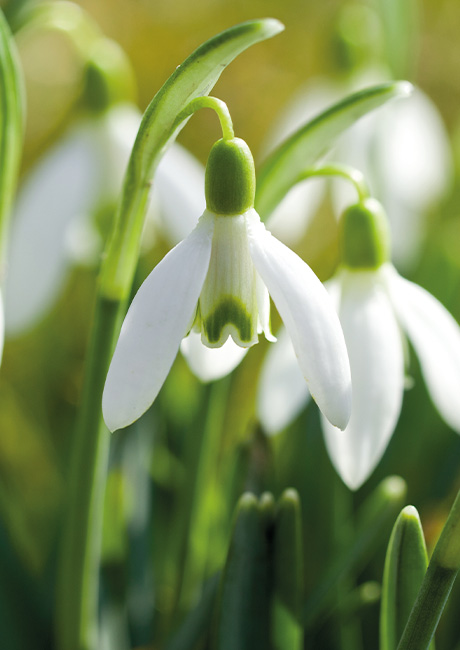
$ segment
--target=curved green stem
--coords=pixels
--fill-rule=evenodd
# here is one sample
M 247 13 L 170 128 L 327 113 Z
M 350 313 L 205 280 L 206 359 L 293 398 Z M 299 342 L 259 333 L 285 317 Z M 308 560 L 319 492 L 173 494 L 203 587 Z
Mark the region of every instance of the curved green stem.
M 202 108 L 209 108 L 215 111 L 219 118 L 224 140 L 229 140 L 234 138 L 234 132 L 232 120 L 226 103 L 219 99 L 214 97 L 204 96 L 206 97 L 198 97 L 190 102 L 182 113 L 178 116 L 178 120 L 183 121 Z
M 369 188 L 362 172 L 345 164 L 333 163 L 320 167 L 316 167 L 307 169 L 298 176 L 296 183 L 300 182 L 309 178 L 321 176 L 335 176 L 340 177 L 352 183 L 358 194 L 359 202 L 361 202 L 370 197 L 370 193 Z

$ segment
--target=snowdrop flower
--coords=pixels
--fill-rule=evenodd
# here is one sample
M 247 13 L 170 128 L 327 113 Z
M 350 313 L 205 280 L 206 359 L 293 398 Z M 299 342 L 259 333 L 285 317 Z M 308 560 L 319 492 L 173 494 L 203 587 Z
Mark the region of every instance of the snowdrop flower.
M 48 151 L 28 173 L 19 190 L 11 226 L 8 270 L 5 291 L 6 313 L 6 330 L 9 335 L 18 335 L 32 327 L 49 311 L 62 290 L 72 264 L 96 264 L 103 243 L 95 222 L 95 214 L 113 206 L 120 191 L 126 165 L 142 118 L 134 104 L 118 103 L 96 116 L 92 115 L 70 129 L 62 139 Z M 204 205 L 204 168 L 184 149 L 176 144 L 160 164 L 152 202 L 152 213 L 159 216 L 158 222 L 170 224 L 166 236 L 176 243 L 194 228 L 197 215 Z M 169 200 L 163 200 L 166 192 Z
M 435 298 L 421 287 L 402 278 L 389 261 L 389 250 L 385 216 L 379 203 L 372 198 L 346 210 L 341 220 L 342 266 L 328 284 L 328 289 L 337 309 L 348 349 L 353 387 L 352 412 L 348 426 L 342 432 L 322 417 L 322 425 L 328 452 L 336 470 L 350 489 L 357 489 L 369 476 L 385 451 L 399 417 L 404 387 L 405 355 L 407 348 L 405 337 L 409 339 L 418 356 L 425 381 L 434 404 L 442 417 L 452 429 L 460 433 L 460 329 L 455 320 Z M 267 358 L 259 386 L 258 407 L 260 419 L 268 432 L 273 433 L 287 425 L 306 403 L 309 398 L 299 379 L 289 342 L 281 333 L 276 354 L 281 358 L 281 380 L 273 351 Z
M 269 291 L 286 326 L 304 376 L 317 403 L 333 424 L 344 429 L 348 421 L 351 400 L 349 368 L 345 345 L 337 316 L 326 290 L 308 266 L 266 230 L 254 209 L 255 175 L 252 155 L 245 142 L 236 137 L 219 140 L 212 148 L 206 170 L 206 208 L 193 232 L 167 254 L 142 284 L 127 313 L 109 370 L 104 390 L 102 407 L 105 421 L 111 431 L 127 426 L 141 416 L 153 402 L 168 374 L 182 340 L 192 330 L 200 332 L 202 342 L 210 348 L 220 348 L 230 337 L 237 346 L 246 349 L 257 343 L 259 332 L 272 341 L 269 323 Z
M 393 246 L 392 256 L 398 268 L 409 268 L 416 258 L 424 238 L 426 215 L 429 209 L 441 200 L 450 187 L 453 176 L 452 155 L 448 135 L 438 110 L 430 98 L 417 87 L 412 96 L 401 102 L 391 102 L 359 119 L 338 141 L 334 151 L 334 158 L 362 171 L 370 186 L 373 195 L 385 205 L 390 218 Z M 383 68 L 367 69 L 344 83 L 315 79 L 293 100 L 275 130 L 275 145 L 317 114 L 352 91 L 356 91 L 370 84 L 388 81 L 389 75 Z M 316 212 L 324 195 L 325 185 L 318 181 L 296 185 L 270 216 L 266 223 L 273 233 L 292 245 L 303 233 Z M 340 182 L 333 182 L 332 195 L 337 215 L 352 201 L 349 187 Z

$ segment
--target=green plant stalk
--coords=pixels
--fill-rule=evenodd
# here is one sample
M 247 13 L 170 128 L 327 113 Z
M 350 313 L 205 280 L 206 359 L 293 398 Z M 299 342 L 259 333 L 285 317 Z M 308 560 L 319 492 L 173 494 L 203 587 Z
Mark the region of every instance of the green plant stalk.
M 56 605 L 56 631 L 59 650 L 94 650 L 98 647 L 97 630 L 98 575 L 102 520 L 103 494 L 106 477 L 109 434 L 102 421 L 101 400 L 106 375 L 129 295 L 137 262 L 149 191 L 155 169 L 162 155 L 184 125 L 177 118 L 192 99 L 209 93 L 225 67 L 240 53 L 253 44 L 277 34 L 283 27 L 277 20 L 266 19 L 247 22 L 224 31 L 203 44 L 179 66 L 153 99 L 144 116 L 133 149 L 124 182 L 122 196 L 117 210 L 113 232 L 101 265 L 94 321 L 88 355 L 81 406 L 75 433 L 75 452 L 72 456 L 68 506 L 65 513 Z
M 219 456 L 222 440 L 222 430 L 224 423 L 230 385 L 230 378 L 226 377 L 210 386 L 209 403 L 202 439 L 195 480 L 188 538 L 188 543 L 181 587 L 180 604 L 183 609 L 188 609 L 191 601 L 196 596 L 197 588 L 203 583 L 208 566 L 210 545 L 215 544 L 215 540 L 211 540 L 215 509 L 210 506 L 210 500 L 217 498 L 221 487 L 219 481 Z M 217 567 L 210 567 L 211 572 Z M 223 554 L 225 556 L 225 548 Z
M 22 76 L 15 44 L 3 14 L 0 9 L 0 284 L 6 259 L 6 251 L 9 221 L 10 214 L 15 192 L 21 156 L 23 136 L 24 110 Z
M 430 644 L 447 601 L 460 566 L 460 491 L 456 498 L 432 555 L 429 565 L 400 641 L 396 650 L 426 650 Z
M 337 163 L 332 163 L 327 165 L 307 169 L 301 173 L 295 183 L 315 177 L 339 177 L 350 182 L 357 191 L 359 202 L 361 202 L 370 197 L 370 191 L 362 172 L 348 165 Z
M 116 301 L 109 301 L 101 297 L 97 302 L 81 406 L 78 416 L 73 442 L 67 504 L 67 514 L 64 524 L 57 589 L 56 612 L 56 631 L 58 646 L 61 650 L 84 650 L 97 647 L 97 606 L 99 559 L 102 528 L 102 515 L 110 436 L 108 431 L 101 421 L 101 393 L 116 338 L 124 311 L 122 304 Z

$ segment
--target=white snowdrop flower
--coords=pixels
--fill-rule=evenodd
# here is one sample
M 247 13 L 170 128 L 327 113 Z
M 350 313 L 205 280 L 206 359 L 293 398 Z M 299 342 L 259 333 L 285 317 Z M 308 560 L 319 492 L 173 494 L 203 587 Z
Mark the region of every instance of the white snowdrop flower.
M 183 339 L 192 331 L 200 333 L 202 343 L 209 348 L 221 348 L 231 338 L 236 345 L 229 347 L 247 349 L 257 342 L 259 333 L 263 332 L 268 340 L 273 340 L 269 327 L 270 294 L 284 322 L 297 355 L 302 372 L 318 405 L 333 424 L 344 429 L 348 421 L 351 400 L 349 367 L 343 335 L 332 302 L 320 281 L 304 262 L 266 230 L 254 208 L 255 176 L 252 155 L 245 142 L 237 138 L 219 140 L 211 150 L 206 170 L 206 209 L 191 234 L 168 253 L 142 284 L 127 313 L 108 373 L 103 396 L 103 413 L 106 424 L 112 431 L 132 423 L 146 411 L 155 399 L 168 374 Z
M 26 175 L 20 187 L 12 217 L 5 294 L 7 335 L 18 335 L 34 326 L 53 306 L 64 286 L 70 269 L 75 264 L 96 264 L 104 243 L 94 222 L 94 215 L 101 209 L 113 207 L 120 192 L 126 167 L 141 119 L 139 111 L 133 104 L 116 104 L 99 115 L 88 117 L 70 129 L 35 165 Z M 160 163 L 151 214 L 162 216 L 172 225 L 168 233 L 175 243 L 196 225 L 196 210 L 204 208 L 204 168 L 177 143 Z M 169 197 L 167 206 L 163 201 L 165 189 Z
M 426 290 L 400 276 L 390 262 L 383 210 L 376 200 L 369 199 L 346 210 L 341 220 L 342 265 L 327 286 L 338 312 L 345 338 L 350 362 L 353 392 L 351 419 L 343 432 L 322 417 L 322 424 L 328 453 L 338 473 L 351 489 L 358 489 L 372 472 L 386 449 L 400 414 L 405 380 L 406 336 L 410 341 L 419 359 L 427 388 L 435 406 L 448 425 L 460 434 L 460 327 L 446 309 Z M 298 377 L 289 341 L 281 334 L 278 338 L 284 349 L 276 352 L 282 358 L 281 370 L 285 383 L 281 390 L 276 361 L 268 356 L 261 377 L 258 399 L 258 412 L 263 425 L 271 434 L 288 425 L 309 400 Z
M 402 102 L 391 102 L 362 117 L 342 135 L 334 149 L 334 159 L 360 170 L 368 182 L 373 195 L 385 205 L 389 216 L 393 243 L 392 258 L 399 269 L 409 268 L 414 262 L 424 241 L 427 213 L 449 190 L 453 177 L 453 159 L 448 135 L 438 110 L 430 98 L 418 87 L 414 93 Z M 357 91 L 373 83 L 383 82 L 389 78 L 384 68 L 367 69 L 345 83 L 319 79 L 312 80 L 308 86 L 298 94 L 281 118 L 275 130 L 277 143 L 351 91 Z M 291 245 L 301 236 L 317 211 L 325 192 L 326 183 L 315 180 L 296 185 L 269 217 L 267 224 L 274 234 Z M 349 186 L 340 181 L 333 181 L 332 196 L 337 215 L 353 201 Z

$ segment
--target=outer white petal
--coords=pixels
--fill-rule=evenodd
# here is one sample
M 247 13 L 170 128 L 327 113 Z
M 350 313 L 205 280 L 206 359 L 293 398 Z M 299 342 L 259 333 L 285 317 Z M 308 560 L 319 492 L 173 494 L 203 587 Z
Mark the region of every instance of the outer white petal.
M 157 216 L 162 230 L 169 241 L 174 244 L 186 237 L 193 229 L 205 208 L 204 177 L 204 168 L 198 160 L 183 147 L 176 142 L 168 150 L 161 160 L 155 174 L 150 212 Z
M 310 268 L 294 253 L 270 234 L 261 223 L 256 212 L 247 212 L 248 234 L 251 257 L 277 308 L 289 334 L 302 371 L 313 397 L 328 419 L 341 428 L 345 428 L 349 420 L 351 407 L 351 386 L 349 365 L 345 343 L 339 321 L 327 291 Z
M 102 404 L 104 419 L 109 429 L 113 430 L 124 427 L 138 419 L 151 405 L 158 393 L 172 365 L 182 340 L 191 324 L 210 260 L 213 226 L 213 216 L 205 212 L 194 231 L 182 242 L 169 252 L 142 284 L 127 313 L 111 363 L 105 385 Z
M 61 289 L 66 277 L 67 261 L 66 239 L 69 226 L 75 218 L 88 213 L 93 208 L 99 194 L 100 178 L 92 123 L 86 122 L 73 130 L 44 156 L 27 175 L 20 188 L 14 210 L 11 227 L 5 295 L 6 330 L 8 334 L 16 334 L 34 325 L 47 311 Z
M 404 279 L 392 269 L 388 284 L 398 319 L 405 330 L 418 356 L 427 387 L 436 407 L 449 426 L 460 434 L 460 328 L 456 321 L 438 300 L 421 287 Z
M 349 354 L 353 391 L 351 420 L 345 430 L 341 431 L 322 418 L 322 422 L 327 449 L 333 463 L 344 482 L 352 489 L 357 489 L 368 477 L 382 456 L 394 430 L 400 413 L 403 391 L 404 366 L 401 334 L 383 282 L 378 280 L 378 272 L 343 272 L 343 287 L 340 311 L 340 318 Z
M 268 434 L 275 434 L 279 432 L 291 423 L 308 403 L 310 396 L 307 384 L 304 378 L 294 351 L 291 340 L 285 328 L 282 328 L 278 334 L 276 343 L 270 346 L 262 366 L 257 395 L 257 412 L 259 420 Z
M 234 343 L 230 336 L 220 348 L 210 348 L 204 345 L 201 341 L 201 335 L 192 330 L 188 336 L 182 340 L 181 346 L 181 350 L 191 370 L 201 381 L 206 382 L 212 381 L 223 377 L 230 373 L 241 361 L 246 354 L 249 348 L 243 348 Z

